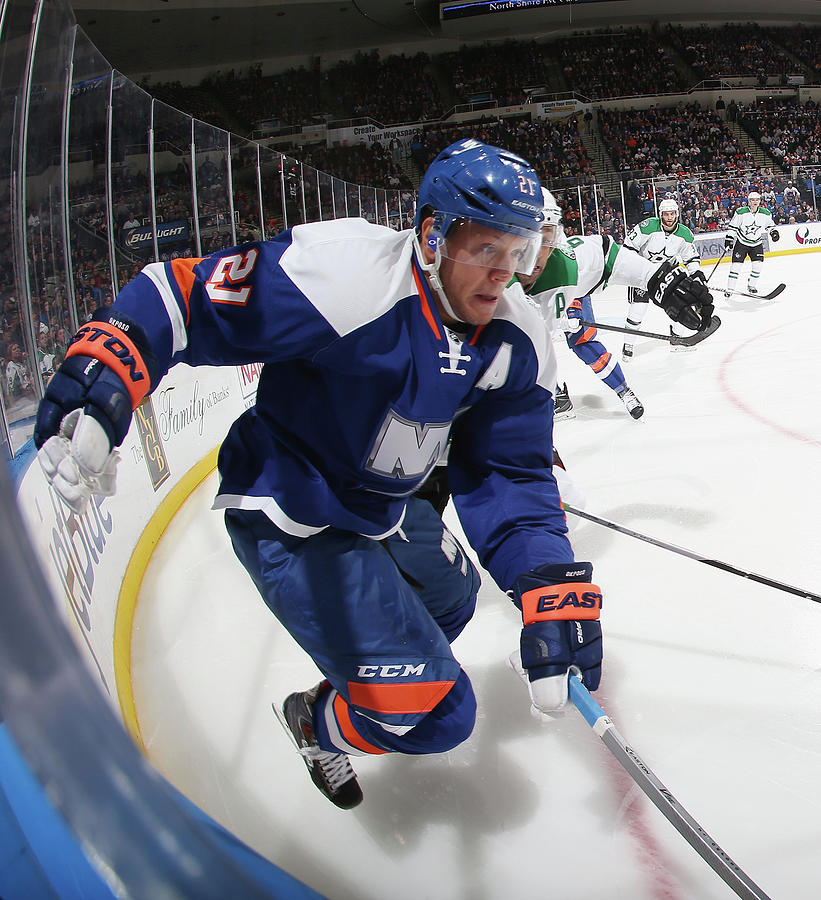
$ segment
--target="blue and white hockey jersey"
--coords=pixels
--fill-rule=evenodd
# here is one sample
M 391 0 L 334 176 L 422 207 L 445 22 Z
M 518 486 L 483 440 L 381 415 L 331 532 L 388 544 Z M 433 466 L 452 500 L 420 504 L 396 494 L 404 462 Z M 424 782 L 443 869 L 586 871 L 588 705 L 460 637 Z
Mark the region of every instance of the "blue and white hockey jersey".
M 163 374 L 175 363 L 221 365 L 264 362 L 255 404 L 233 424 L 219 454 L 221 482 L 215 506 L 262 510 L 282 530 L 304 538 L 331 526 L 379 539 L 400 529 L 406 499 L 423 481 L 452 437 L 448 466 L 454 500 L 468 539 L 496 582 L 506 590 L 520 574 L 542 563 L 573 560 L 552 469 L 552 394 L 557 368 L 548 335 L 539 314 L 508 288 L 489 324 L 458 333 L 442 325 L 431 291 L 415 257 L 412 231 L 398 232 L 354 218 L 298 226 L 267 242 L 245 244 L 202 258 L 150 264 L 120 292 L 113 307 L 143 325 Z

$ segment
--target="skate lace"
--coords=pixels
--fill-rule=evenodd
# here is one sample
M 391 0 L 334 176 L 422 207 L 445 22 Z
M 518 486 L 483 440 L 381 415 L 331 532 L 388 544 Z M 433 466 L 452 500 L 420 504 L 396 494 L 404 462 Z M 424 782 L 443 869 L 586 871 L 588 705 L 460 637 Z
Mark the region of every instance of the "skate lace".
M 355 775 L 346 755 L 339 753 L 323 752 L 314 756 L 314 761 L 318 766 L 325 781 L 331 790 L 335 791 Z

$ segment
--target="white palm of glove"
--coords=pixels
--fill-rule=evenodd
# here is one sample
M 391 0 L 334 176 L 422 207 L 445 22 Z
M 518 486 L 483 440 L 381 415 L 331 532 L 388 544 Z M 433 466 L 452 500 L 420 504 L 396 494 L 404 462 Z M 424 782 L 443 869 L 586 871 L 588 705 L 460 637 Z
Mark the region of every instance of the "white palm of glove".
M 38 452 L 38 460 L 50 484 L 74 513 L 81 514 L 86 510 L 91 494 L 112 496 L 116 489 L 116 467 L 119 460 L 119 452 L 111 449 L 108 437 L 98 421 L 80 410 L 73 410 L 62 421 L 59 434 L 48 439 Z
M 548 720 L 555 718 L 564 711 L 568 701 L 568 673 L 544 678 L 531 682 L 521 663 L 521 652 L 517 649 L 508 658 L 508 665 L 523 681 L 527 685 L 531 702 L 531 715 L 537 719 Z
M 580 318 L 570 317 L 564 311 L 559 317 L 557 321 L 558 328 L 565 333 L 574 333 L 580 330 L 582 326 Z

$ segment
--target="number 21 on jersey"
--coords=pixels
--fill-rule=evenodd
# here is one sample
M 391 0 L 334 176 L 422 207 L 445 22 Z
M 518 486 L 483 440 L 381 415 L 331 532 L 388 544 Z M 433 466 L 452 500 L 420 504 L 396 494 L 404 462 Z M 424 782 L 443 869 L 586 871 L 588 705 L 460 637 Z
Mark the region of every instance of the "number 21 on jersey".
M 251 292 L 251 285 L 237 286 L 251 274 L 257 261 L 258 250 L 252 249 L 244 254 L 234 254 L 221 258 L 205 285 L 206 292 L 211 302 L 245 305 Z M 236 285 L 231 287 L 226 285 Z

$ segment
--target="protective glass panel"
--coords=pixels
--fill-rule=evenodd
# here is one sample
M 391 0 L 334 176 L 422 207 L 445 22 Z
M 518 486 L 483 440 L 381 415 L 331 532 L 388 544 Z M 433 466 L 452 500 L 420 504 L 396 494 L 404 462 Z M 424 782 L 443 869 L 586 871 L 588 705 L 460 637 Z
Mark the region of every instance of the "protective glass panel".
M 377 224 L 388 225 L 387 205 L 386 190 L 377 188 L 374 193 L 375 197 L 375 221 Z
M 3 187 L 3 202 L 0 206 L 0 235 L 7 250 L 0 262 L 0 298 L 2 322 L 2 333 L 0 337 L 0 402 L 3 411 L 0 444 L 4 456 L 13 454 L 26 439 L 19 407 L 19 398 L 9 391 L 8 382 L 11 344 L 16 343 L 22 347 L 23 293 L 11 248 L 22 243 L 24 234 L 12 214 L 14 207 L 13 187 L 18 164 L 17 149 L 20 136 L 16 129 L 20 90 L 26 62 L 27 34 L 32 15 L 32 3 L 10 3 L 4 21 L 3 41 L 0 45 L 0 87 L 4 101 L 0 106 L 0 183 Z M 18 226 L 16 233 L 12 223 Z M 11 376 L 15 378 L 13 366 Z
M 201 252 L 206 254 L 235 244 L 228 176 L 228 132 L 199 121 L 194 121 L 194 138 L 196 162 L 196 193 Z
M 402 228 L 408 228 L 412 227 L 415 214 L 416 203 L 415 202 L 415 195 L 413 191 L 409 189 L 402 189 L 399 200 L 402 219 Z
M 68 325 L 68 311 L 63 210 L 63 180 L 61 164 L 64 114 L 69 45 L 63 37 L 69 21 L 65 13 L 51 5 L 44 5 L 40 22 L 32 75 L 25 156 L 25 180 L 26 256 L 30 309 L 30 329 L 23 328 L 23 350 L 26 373 L 7 381 L 7 387 L 20 403 L 21 396 L 27 399 L 18 409 L 33 412 L 33 397 L 41 394 L 54 369 L 55 354 L 54 343 L 58 327 Z
M 330 175 L 322 171 L 318 171 L 318 186 L 320 202 L 320 214 L 322 219 L 326 220 L 334 218 L 333 180 Z
M 357 185 L 334 178 L 334 192 L 336 211 L 336 217 L 361 217 L 360 191 Z
M 257 147 L 255 143 L 231 136 L 231 166 L 234 213 L 236 224 L 236 241 L 240 243 L 262 239 L 260 196 L 258 180 Z
M 75 323 L 80 324 L 88 320 L 96 308 L 102 305 L 104 290 L 110 285 L 109 252 L 107 229 L 106 154 L 107 138 L 107 112 L 112 74 L 112 69 L 83 32 L 78 31 L 74 47 L 68 138 L 68 213 Z M 63 352 L 68 343 L 64 333 L 55 337 Z
M 157 253 L 160 260 L 196 256 L 197 248 L 193 225 L 193 207 L 191 169 L 191 119 L 174 108 L 154 100 L 154 156 Z M 153 233 L 148 246 L 140 250 L 147 261 L 153 252 Z
M 403 227 L 402 223 L 400 201 L 400 192 L 397 190 L 390 190 L 386 192 L 387 199 L 388 225 L 395 230 L 399 230 Z
M 286 227 L 282 200 L 282 155 L 268 148 L 260 147 L 260 169 L 262 189 L 263 219 L 266 239 L 273 238 Z
M 151 207 L 149 173 L 149 138 L 151 107 L 151 97 L 119 73 L 115 73 L 112 94 L 112 156 L 111 161 L 113 242 L 115 258 L 115 283 L 118 290 L 139 273 L 146 260 L 145 254 L 136 249 L 141 243 L 153 248 L 153 242 L 142 240 L 151 224 Z M 109 299 L 107 291 L 104 303 Z
M 320 211 L 320 205 L 317 170 L 312 167 L 302 164 L 302 177 L 305 206 L 306 221 L 311 222 L 320 221 L 322 217 Z
M 21 291 L 15 276 L 13 247 L 18 240 L 12 225 L 12 187 L 15 181 L 11 176 L 17 165 L 17 134 L 15 130 L 15 120 L 20 94 L 20 86 L 26 61 L 26 35 L 31 23 L 32 3 L 9 3 L 3 23 L 3 41 L 0 45 L 0 88 L 3 101 L 0 105 L 0 184 L 2 188 L 2 202 L 0 206 L 0 239 L 7 250 L 0 258 L 0 391 L 0 403 L 3 413 L 0 418 L 0 455 L 9 456 L 26 440 L 17 427 L 9 429 L 6 417 L 10 403 L 7 385 L 6 372 L 9 361 L 9 346 L 14 340 L 22 344 L 23 337 L 20 325 L 22 320 Z
M 285 156 L 283 160 L 284 188 L 284 199 L 286 218 L 286 227 L 292 227 L 306 221 L 304 210 L 301 176 L 301 164 L 298 160 Z
M 371 223 L 376 222 L 376 202 L 375 189 L 368 187 L 360 187 L 360 202 L 361 216 Z

